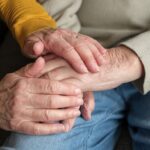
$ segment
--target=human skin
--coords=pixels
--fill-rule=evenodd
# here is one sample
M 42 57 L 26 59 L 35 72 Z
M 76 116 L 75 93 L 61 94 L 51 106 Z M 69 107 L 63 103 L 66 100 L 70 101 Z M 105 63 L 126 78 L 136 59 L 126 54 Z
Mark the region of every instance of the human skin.
M 99 72 L 95 73 L 91 73 L 81 74 L 77 72 L 63 59 L 59 57 L 55 56 L 46 56 L 45 59 L 47 63 L 47 67 L 45 67 L 45 69 L 43 73 L 46 72 L 43 77 L 52 80 L 56 80 L 60 81 L 64 83 L 69 83 L 74 85 L 78 87 L 83 91 L 81 92 L 90 91 L 99 91 L 111 89 L 116 87 L 124 83 L 130 82 L 135 80 L 138 79 L 144 75 L 144 69 L 142 64 L 140 60 L 136 54 L 130 49 L 124 46 L 120 46 L 113 48 L 107 50 L 109 51 L 105 54 L 105 58 L 107 61 L 107 63 L 99 67 Z M 89 110 L 85 113 L 90 113 L 93 111 L 94 107 L 94 101 L 90 100 L 92 101 L 85 101 L 83 106 L 84 106 L 83 112 L 84 111 Z M 72 128 L 76 118 L 74 118 L 69 120 L 70 122 L 70 128 Z
M 130 82 L 138 79 L 143 76 L 144 72 L 144 69 L 142 64 L 140 60 L 136 54 L 130 49 L 124 46 L 119 46 L 121 47 L 117 47 L 108 49 L 108 51 L 104 56 L 107 61 L 107 63 L 99 67 L 99 72 L 95 73 L 91 73 L 89 72 L 85 74 L 81 74 L 75 71 L 65 60 L 61 58 L 56 56 L 52 59 L 47 57 L 46 59 L 48 64 L 44 71 L 47 72 L 44 76 L 52 80 L 56 80 L 60 81 L 64 83 L 69 83 L 74 85 L 80 88 L 83 92 L 88 91 L 93 91 L 106 90 L 114 88 L 124 83 Z M 65 66 L 63 65 L 61 64 L 65 64 Z
M 60 40 L 56 42 L 56 38 L 57 40 L 61 38 L 63 39 L 68 38 L 70 43 L 80 51 L 80 54 L 82 54 L 86 47 L 87 52 L 87 56 L 83 54 L 83 59 L 89 58 L 87 60 L 87 61 L 93 57 L 91 53 L 93 54 L 95 58 L 94 58 L 96 63 L 95 66 L 105 63 L 105 61 L 102 56 L 104 55 L 105 51 L 105 50 L 98 42 L 94 40 L 89 37 L 82 35 L 78 36 L 77 33 L 72 32 L 68 30 L 59 29 L 54 32 L 49 30 L 50 29 L 44 29 L 46 30 L 41 30 L 36 32 L 28 37 L 27 38 L 25 42 L 25 46 L 27 51 L 24 51 L 25 54 L 29 56 L 31 51 L 33 50 L 30 49 L 33 45 L 33 49 L 37 55 L 37 56 L 42 55 L 48 54 L 51 52 L 49 48 L 49 43 L 51 43 L 50 39 L 52 40 L 54 45 L 53 44 L 50 48 L 54 49 L 54 50 L 58 48 L 58 52 L 57 54 L 60 56 L 59 52 L 61 52 L 61 48 L 67 48 L 66 45 L 60 45 L 62 44 Z M 16 106 L 18 102 L 21 98 L 22 98 L 20 93 L 18 93 L 14 90 L 10 91 L 12 90 L 8 89 L 2 89 L 2 91 L 6 91 L 0 93 L 1 100 L 0 101 L 1 105 L 0 108 L 3 108 L 1 112 L 1 129 L 8 130 L 30 134 L 45 134 L 56 133 L 71 130 L 73 123 L 70 118 L 72 117 L 60 118 L 55 117 L 55 119 L 48 118 L 48 119 L 43 121 L 58 121 L 63 120 L 63 124 L 65 129 L 61 131 L 55 125 L 55 130 L 53 130 L 54 125 L 50 125 L 53 127 L 49 128 L 49 132 L 48 130 L 43 133 L 45 131 L 38 131 L 38 133 L 35 133 L 34 128 L 32 130 L 31 127 L 33 125 L 27 125 L 30 127 L 19 127 L 20 125 L 17 127 L 14 127 L 11 122 L 15 120 L 14 117 L 18 117 L 19 112 L 17 111 L 22 110 L 17 107 L 13 107 L 13 111 L 12 112 L 10 108 L 8 110 L 4 109 L 3 104 L 3 101 L 5 101 L 6 97 L 5 95 L 9 96 L 14 95 L 12 96 L 16 98 L 11 99 L 7 99 L 6 108 L 8 103 L 12 103 L 14 102 Z M 81 108 L 83 117 L 87 120 L 89 120 L 90 119 L 94 104 L 93 105 L 94 99 L 94 98 L 91 92 L 88 92 L 84 93 L 83 97 L 86 101 L 86 102 Z M 20 82 L 16 82 L 17 79 L 14 78 L 14 74 L 13 73 L 8 75 L 0 82 L 0 87 L 4 87 L 5 84 L 9 84 L 10 79 L 15 82 L 13 83 L 17 88 L 19 83 L 20 86 Z M 69 56 L 73 57 L 74 59 L 74 52 L 68 46 L 69 50 L 69 55 L 64 55 L 66 56 L 71 60 Z M 79 107 L 74 107 L 74 109 L 72 104 L 68 104 L 68 108 L 69 110 L 69 105 L 71 110 L 73 109 L 79 112 L 78 108 L 79 109 L 80 105 L 77 106 Z M 40 52 L 38 51 L 41 46 L 41 38 L 43 43 L 44 48 L 41 54 L 36 52 Z M 45 50 L 45 46 L 48 46 L 47 51 L 43 51 Z M 38 42 L 37 38 L 39 35 L 40 39 L 39 37 L 40 42 Z M 27 76 L 23 75 L 26 78 L 30 77 L 27 74 Z M 10 114 L 10 110 L 11 114 L 15 114 L 12 116 L 12 115 L 7 115 L 5 114 Z M 60 115 L 65 116 L 67 116 L 62 114 L 64 113 L 59 113 Z M 60 97 L 58 93 L 57 95 L 57 100 L 59 96 Z M 27 84 L 34 84 L 31 82 Z M 87 48 L 87 42 L 89 43 Z M 35 78 L 35 75 L 31 77 Z M 24 98 L 27 95 L 23 95 Z M 58 115 L 58 110 L 56 114 L 57 115 Z M 23 101 L 22 105 L 22 107 L 24 103 Z M 5 119 L 3 118 L 2 117 L 5 116 Z M 19 117 L 23 119 L 25 118 L 21 117 Z M 6 121 L 4 123 L 4 120 L 8 120 Z M 86 107 L 84 106 L 89 106 L 90 107 Z M 59 107 L 63 107 L 63 105 Z M 39 121 L 41 121 L 40 119 L 39 117 Z M 59 47 L 56 46 L 59 45 Z M 79 60 L 76 61 L 79 62 Z M 37 99 L 39 99 L 38 96 Z M 17 122 L 19 122 L 18 119 Z M 9 85 L 12 86 L 14 85 Z M 44 93 L 43 96 L 44 98 Z
M 45 62 L 43 58 L 38 58 L 35 63 L 28 65 L 13 73 L 6 75 L 0 82 L 0 128 L 5 130 L 14 131 L 22 133 L 37 135 L 58 133 L 65 132 L 69 130 L 67 122 L 60 122 L 60 120 L 68 120 L 76 117 L 80 115 L 80 110 L 75 108 L 79 108 L 83 103 L 82 95 L 81 90 L 77 87 L 70 84 L 62 83 L 58 81 L 51 81 L 48 79 L 41 79 L 38 77 L 42 76 L 42 71 L 45 66 Z M 51 124 L 48 122 L 54 122 Z
M 102 57 L 106 54 L 106 49 L 98 42 L 94 39 L 90 37 L 71 31 L 72 30 L 58 28 L 55 30 L 49 28 L 45 28 L 37 31 L 27 36 L 25 40 L 23 50 L 22 48 L 23 53 L 30 57 L 37 57 L 43 55 L 55 54 L 65 59 L 77 72 L 84 73 L 89 71 L 92 72 L 96 72 L 99 70 L 99 66 L 108 62 Z M 88 110 L 88 107 L 83 107 L 87 105 L 85 104 L 82 108 L 82 114 L 84 118 L 84 119 L 89 120 L 91 117 L 91 109 Z M 93 103 L 94 102 L 94 98 L 92 92 L 87 92 L 83 94 L 86 99 L 87 104 Z
M 9 74 L 1 81 L 0 86 L 0 126 L 2 129 L 14 131 L 23 133 L 36 135 L 58 133 L 67 131 L 71 129 L 76 117 L 80 115 L 78 108 L 83 104 L 83 100 L 81 98 L 81 91 L 77 94 L 75 91 L 80 88 L 83 92 L 87 91 L 100 90 L 104 90 L 113 88 L 123 83 L 129 82 L 137 79 L 141 77 L 144 73 L 142 64 L 140 60 L 135 53 L 131 50 L 127 48 L 122 46 L 122 47 L 113 48 L 108 50 L 108 52 L 105 56 L 108 61 L 108 63 L 100 67 L 100 71 L 97 73 L 93 73 L 81 74 L 75 71 L 64 59 L 56 57 L 52 57 L 46 56 L 46 65 L 41 61 L 43 60 L 38 61 L 33 65 L 28 65 L 15 73 Z M 45 108 L 56 108 L 55 111 L 40 111 L 37 113 L 39 111 L 29 111 L 30 108 L 35 108 L 40 107 Z M 61 109 L 61 112 L 58 111 L 59 108 L 64 108 L 65 106 L 74 109 Z M 92 103 L 87 106 L 91 107 L 91 111 L 92 111 L 94 103 Z M 67 95 L 67 97 L 61 97 L 60 94 Z M 49 125 L 49 121 L 56 122 Z M 43 124 L 38 122 L 48 122 Z M 60 123 L 59 120 L 65 120 Z M 56 82 L 57 79 L 61 82 Z M 39 79 L 39 77 L 43 78 L 45 79 Z M 52 82 L 49 80 L 56 80 Z M 44 99 L 42 102 L 40 98 Z M 65 86 L 66 82 L 68 84 Z
M 83 73 L 90 71 L 91 72 L 97 72 L 99 69 L 99 65 L 100 65 L 106 62 L 103 56 L 105 54 L 106 50 L 106 49 L 102 47 L 100 43 L 93 39 L 89 37 L 72 31 L 67 29 L 61 29 L 59 28 L 55 30 L 49 28 L 45 28 L 37 31 L 27 36 L 24 42 L 24 46 L 22 50 L 24 54 L 30 57 L 37 57 L 42 55 L 46 55 L 52 53 L 63 58 L 68 61 L 71 66 L 78 72 Z
M 69 83 L 74 85 L 80 88 L 83 92 L 88 91 L 98 91 L 111 89 L 116 87 L 124 83 L 130 82 L 136 80 L 140 78 L 144 75 L 144 69 L 142 64 L 140 60 L 136 54 L 130 49 L 124 46 L 119 46 L 121 47 L 117 47 L 109 49 L 105 56 L 106 61 L 107 59 L 107 64 L 105 64 L 99 67 L 99 72 L 95 73 L 91 73 L 81 74 L 75 71 L 65 60 L 61 58 L 56 56 L 51 59 L 49 56 L 46 56 L 47 66 L 43 71 L 44 77 L 49 79 L 52 80 L 56 80 L 60 81 L 64 83 Z

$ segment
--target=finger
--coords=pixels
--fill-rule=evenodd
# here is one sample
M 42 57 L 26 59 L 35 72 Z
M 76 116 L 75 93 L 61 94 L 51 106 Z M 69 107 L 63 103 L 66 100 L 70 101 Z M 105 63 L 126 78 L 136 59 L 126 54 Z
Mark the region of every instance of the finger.
M 92 39 L 95 45 L 99 50 L 102 54 L 103 55 L 108 51 L 97 41 Z
M 47 78 L 51 80 L 55 80 L 59 81 L 64 80 L 69 78 L 73 78 L 78 76 L 77 72 L 76 72 L 71 68 L 67 68 L 66 66 L 64 67 L 60 67 L 48 72 L 46 75 L 46 79 Z
M 85 94 L 85 98 L 84 99 L 86 103 L 87 101 L 87 105 L 90 111 L 93 112 L 94 110 L 95 105 L 95 101 L 93 92 L 86 92 Z
M 80 56 L 82 60 L 83 60 L 87 67 L 89 71 L 93 72 L 94 73 L 99 71 L 99 68 L 95 59 L 91 51 L 88 46 L 84 43 L 78 42 L 78 43 L 75 47 L 76 50 Z
M 94 57 L 97 62 L 97 63 L 99 66 L 103 64 L 105 64 L 106 61 L 105 60 L 103 56 L 99 51 L 96 46 L 90 43 L 87 43 L 87 45 L 91 51 Z
M 70 131 L 72 129 L 76 119 L 76 116 L 75 118 L 67 119 L 68 120 L 63 120 L 62 123 L 64 124 L 66 131 Z M 80 107 L 74 107 L 74 109 L 79 110 Z
M 80 35 L 85 39 L 83 40 L 89 41 L 89 42 L 94 44 L 102 55 L 106 53 L 107 51 L 98 41 L 90 37 L 85 35 Z
M 88 72 L 88 71 L 84 63 L 77 52 L 76 51 L 71 45 L 64 40 L 60 40 L 56 42 L 53 45 L 53 47 L 55 47 L 53 51 L 55 54 L 62 57 L 66 60 L 72 65 L 75 70 L 81 73 L 83 73 Z
M 48 54 L 44 56 L 45 62 L 47 62 L 54 59 L 58 57 L 59 56 L 57 56 L 53 54 Z
M 14 73 L 10 73 L 6 75 L 3 79 L 3 80 L 0 81 L 0 84 L 4 86 L 0 86 L 0 91 L 6 89 L 8 89 L 12 87 L 12 85 L 16 84 L 17 81 L 23 77 L 33 78 L 41 76 L 41 73 L 40 73 L 43 68 L 44 68 L 45 62 L 43 58 L 41 57 L 37 59 L 34 63 L 30 64 L 27 65 Z
M 85 120 L 90 120 L 91 118 L 91 114 L 94 109 L 95 101 L 94 102 L 94 97 L 92 92 L 88 92 L 84 93 L 84 103 L 82 107 L 81 105 L 81 111 L 82 115 Z
M 54 134 L 58 133 L 65 132 L 65 129 L 64 125 L 59 123 L 51 124 L 37 123 L 25 121 L 26 122 L 24 122 L 20 125 L 18 130 L 22 133 L 33 135 L 43 135 Z
M 34 36 L 30 36 L 25 42 L 24 49 L 23 47 L 23 52 L 27 55 L 34 58 L 41 55 L 44 51 L 44 44 L 43 43 L 37 35 L 32 35 Z
M 43 58 L 41 57 L 39 57 L 33 64 L 29 64 L 25 66 L 25 67 L 21 69 L 16 72 L 17 74 L 23 77 L 30 77 L 28 78 L 39 77 L 41 74 L 41 72 L 45 65 L 45 62 Z
M 72 119 L 65 120 L 62 122 L 66 130 L 67 133 L 69 131 L 73 128 L 76 118 L 72 118 Z
M 59 57 L 55 58 L 53 58 L 47 62 L 46 63 L 44 68 L 41 73 L 41 74 L 45 74 L 50 72 L 55 69 L 65 66 L 69 66 L 69 64 L 63 59 Z M 45 59 L 49 59 L 51 58 L 47 58 Z
M 83 104 L 83 100 L 81 98 L 73 96 L 69 96 L 53 95 L 39 95 L 35 94 L 35 95 L 33 94 L 30 99 L 26 100 L 26 105 L 31 107 L 34 108 L 48 109 L 49 108 L 54 109 L 63 108 L 70 107 L 74 107 L 79 106 Z
M 59 95 L 57 94 L 66 95 L 81 95 L 81 90 L 78 88 L 70 84 L 58 82 L 59 81 L 52 81 L 44 79 L 35 79 L 31 78 L 33 79 L 29 79 L 26 81 L 27 87 L 27 91 L 34 94 L 44 94 Z
M 28 120 L 32 121 L 43 122 L 59 121 L 68 119 L 76 117 L 80 115 L 80 111 L 72 108 L 67 108 L 69 109 L 29 109 L 25 112 L 26 113 L 21 115 Z
M 36 56 L 40 56 L 44 51 L 44 45 L 42 41 L 38 41 L 34 43 L 33 43 L 32 47 L 33 51 L 33 54 Z

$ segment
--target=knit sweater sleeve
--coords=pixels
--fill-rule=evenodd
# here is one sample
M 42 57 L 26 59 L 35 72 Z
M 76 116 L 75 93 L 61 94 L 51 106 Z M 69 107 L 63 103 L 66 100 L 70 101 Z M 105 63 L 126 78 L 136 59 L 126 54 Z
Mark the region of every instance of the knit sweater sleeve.
M 52 28 L 56 28 L 56 23 L 53 19 L 53 18 L 48 15 L 48 14 L 40 4 L 34 0 L 0 0 L 0 16 L 5 22 L 20 45 L 22 47 L 23 47 L 25 38 L 30 34 L 42 28 L 48 27 Z

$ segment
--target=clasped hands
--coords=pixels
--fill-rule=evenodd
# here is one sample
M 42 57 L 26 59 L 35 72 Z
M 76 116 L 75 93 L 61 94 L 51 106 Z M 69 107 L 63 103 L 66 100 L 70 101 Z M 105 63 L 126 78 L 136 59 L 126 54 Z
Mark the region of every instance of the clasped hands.
M 50 32 L 47 28 L 31 35 L 27 39 L 23 51 L 26 55 L 34 57 L 41 55 L 45 55 L 44 58 L 40 57 L 32 64 L 30 64 L 15 72 L 7 75 L 4 78 L 0 83 L 0 127 L 6 130 L 10 130 L 23 133 L 36 135 L 57 133 L 69 131 L 72 127 L 77 116 L 80 116 L 80 107 L 83 116 L 86 120 L 90 118 L 90 113 L 94 108 L 94 103 L 92 94 L 88 91 L 104 90 L 113 88 L 123 83 L 138 79 L 142 73 L 140 66 L 140 62 L 137 56 L 132 51 L 125 47 L 113 48 L 107 52 L 98 42 L 86 36 L 80 35 L 76 38 L 75 33 L 60 29 L 53 32 Z M 130 70 L 130 76 L 127 75 Z M 49 55 L 52 53 L 57 55 Z

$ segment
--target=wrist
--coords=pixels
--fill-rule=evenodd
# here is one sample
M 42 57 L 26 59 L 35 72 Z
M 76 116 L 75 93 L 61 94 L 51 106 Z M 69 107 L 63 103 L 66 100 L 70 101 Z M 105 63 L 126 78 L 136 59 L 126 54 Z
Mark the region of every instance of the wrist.
M 110 63 L 115 63 L 115 66 L 119 68 L 121 67 L 122 72 L 123 70 L 124 75 L 127 75 L 128 77 L 126 81 L 124 82 L 128 82 L 136 80 L 140 78 L 144 75 L 144 68 L 142 63 L 140 59 L 136 53 L 131 49 L 125 46 L 121 46 L 117 47 L 111 48 L 108 50 L 109 59 Z M 115 57 L 114 59 L 112 58 Z
M 25 40 L 29 35 L 35 32 L 37 32 L 42 29 L 47 28 L 53 28 L 53 30 L 56 26 L 55 21 L 50 19 L 51 18 L 45 19 L 41 19 L 41 22 L 39 22 L 39 19 L 35 18 L 31 20 L 29 20 L 24 22 L 20 25 L 19 26 L 15 32 L 16 35 L 15 35 L 17 39 L 19 44 L 20 44 L 21 48 L 23 48 Z
M 121 84 L 133 81 L 138 79 L 143 76 L 144 72 L 143 70 L 143 66 L 140 60 L 136 54 L 130 49 L 126 47 L 122 46 L 118 47 L 116 47 L 108 49 L 108 52 L 104 55 L 106 61 L 107 59 L 107 64 L 105 64 L 99 67 L 99 72 L 93 74 L 89 73 L 80 76 L 80 80 L 82 80 L 78 83 L 84 86 L 79 87 L 84 91 L 95 91 L 111 89 L 116 87 L 120 85 Z

